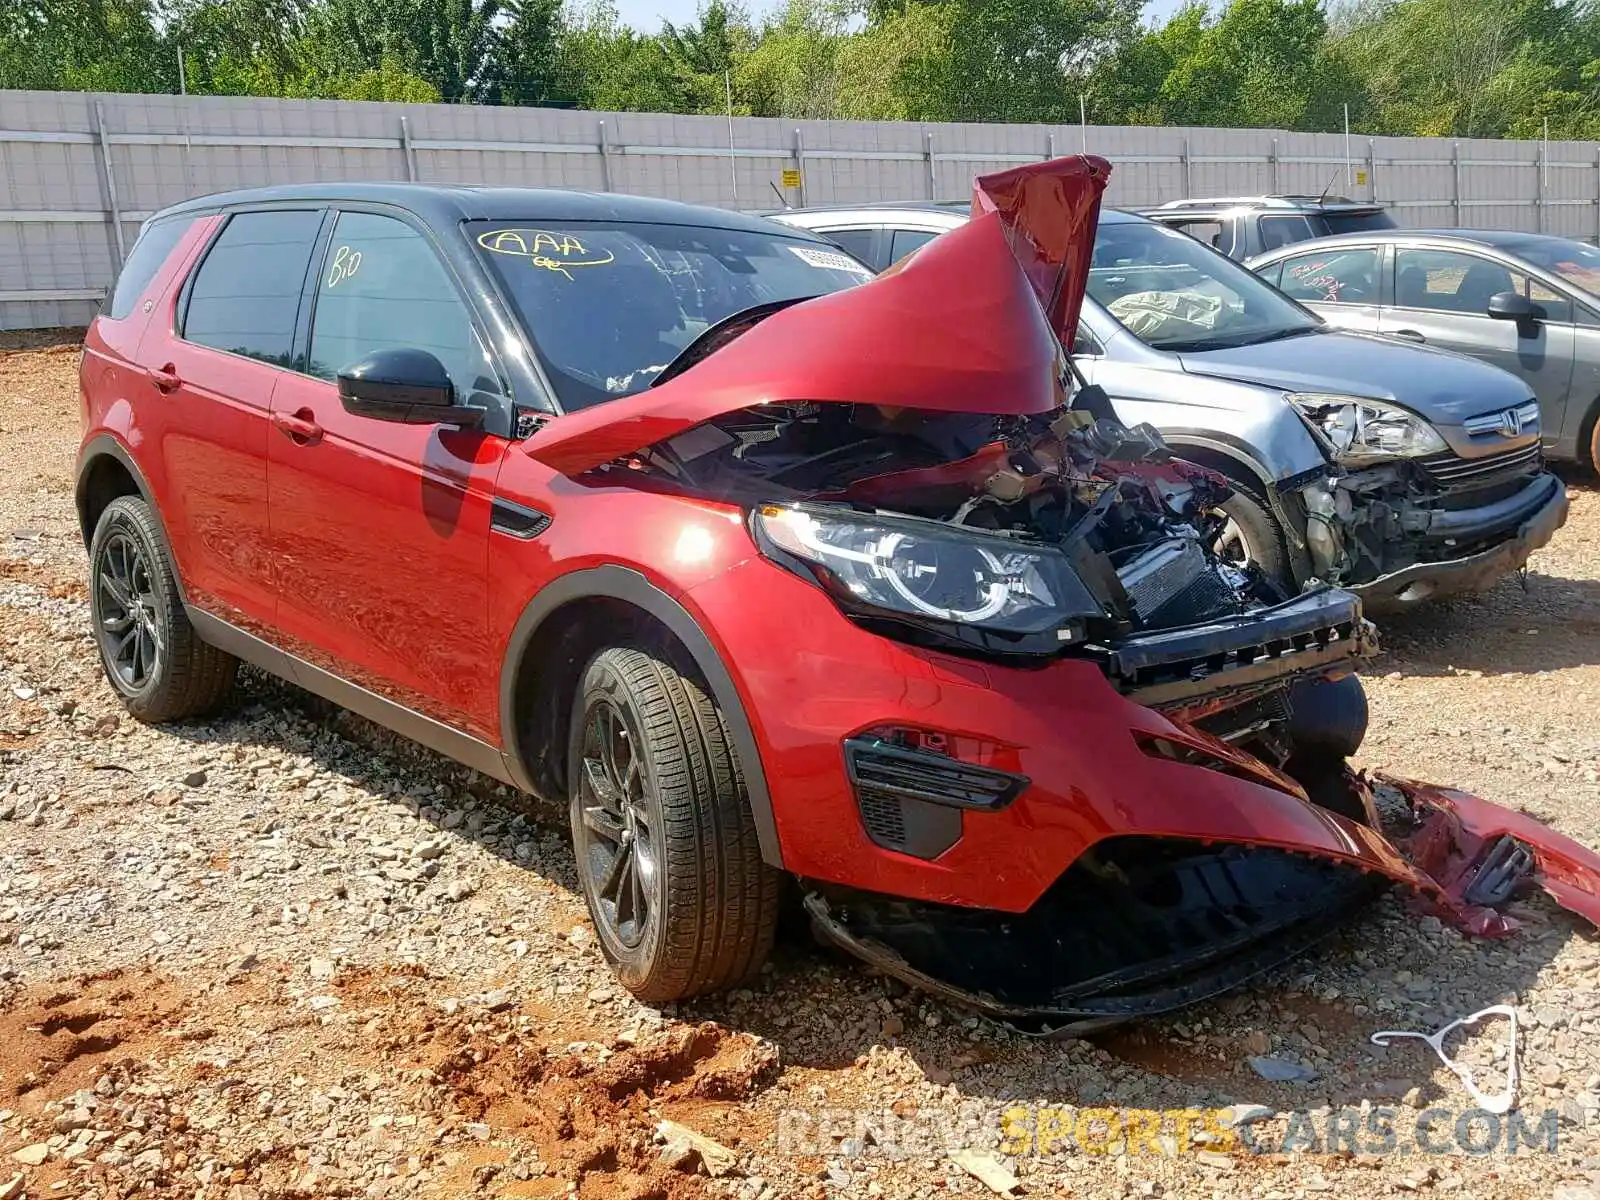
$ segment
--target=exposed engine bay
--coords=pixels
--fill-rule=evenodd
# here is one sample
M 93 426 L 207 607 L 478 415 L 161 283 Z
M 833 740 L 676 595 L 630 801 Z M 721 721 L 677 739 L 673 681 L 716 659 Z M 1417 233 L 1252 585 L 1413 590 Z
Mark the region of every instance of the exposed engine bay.
M 1345 675 L 1375 644 L 1355 598 L 1329 587 L 1291 598 L 1252 567 L 1227 562 L 1215 550 L 1226 518 L 1217 507 L 1231 489 L 1223 476 L 1174 458 L 1153 426 L 1121 426 L 1096 388 L 1086 388 L 1068 406 L 1041 416 L 976 416 L 829 404 L 781 404 L 733 412 L 648 449 L 634 463 L 694 493 L 751 506 L 757 535 L 775 557 L 818 576 L 857 622 L 903 640 L 1013 664 L 1068 654 L 1094 659 L 1126 695 L 1241 745 L 1277 767 L 1317 739 L 1316 729 L 1294 725 L 1291 693 L 1298 681 Z M 1353 752 L 1361 736 L 1346 723 L 1332 747 L 1339 756 Z M 826 545 L 832 523 L 845 524 L 860 536 Z

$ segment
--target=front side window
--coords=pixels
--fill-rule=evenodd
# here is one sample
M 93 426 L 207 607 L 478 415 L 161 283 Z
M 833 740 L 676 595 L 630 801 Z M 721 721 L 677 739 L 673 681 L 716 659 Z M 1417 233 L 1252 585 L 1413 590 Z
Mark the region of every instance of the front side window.
M 1529 297 L 1529 278 L 1492 260 L 1463 252 L 1401 248 L 1396 253 L 1395 301 L 1397 306 L 1464 315 L 1486 316 L 1489 302 L 1493 296 L 1508 292 Z
M 187 341 L 285 367 L 293 366 L 293 346 L 300 296 L 323 214 L 313 210 L 236 213 L 230 218 L 204 258 L 192 284 L 186 307 L 182 335 Z
M 395 348 L 421 349 L 433 354 L 447 370 L 458 395 L 463 398 L 475 391 L 500 392 L 496 374 L 473 327 L 469 311 L 427 237 L 405 222 L 389 216 L 359 212 L 341 212 L 320 269 L 310 346 L 310 373 L 328 379 L 374 351 Z
M 714 325 L 757 306 L 837 292 L 871 278 L 871 271 L 838 249 L 802 237 L 742 229 L 614 222 L 493 222 L 468 222 L 467 235 L 505 291 L 536 348 L 563 408 L 568 411 L 643 391 L 692 342 Z
M 131 314 L 138 301 L 194 221 L 189 215 L 153 222 L 142 231 L 130 253 L 118 278 L 105 315 L 111 320 L 121 320 Z
M 1600 248 L 1580 242 L 1562 238 L 1544 237 L 1504 246 L 1508 252 L 1560 278 L 1592 296 L 1600 296 Z M 1535 282 L 1532 298 L 1548 306 L 1549 302 L 1544 295 L 1555 295 L 1552 291 Z
M 1376 304 L 1379 298 L 1380 256 L 1377 248 L 1353 248 L 1300 255 L 1283 260 L 1278 286 L 1287 295 L 1304 303 L 1355 304 Z
M 1157 349 L 1194 351 L 1224 348 L 1291 337 L 1320 328 L 1320 321 L 1242 266 L 1178 231 L 1147 221 L 1103 222 L 1098 229 L 1087 287 L 1089 296 L 1144 342 Z

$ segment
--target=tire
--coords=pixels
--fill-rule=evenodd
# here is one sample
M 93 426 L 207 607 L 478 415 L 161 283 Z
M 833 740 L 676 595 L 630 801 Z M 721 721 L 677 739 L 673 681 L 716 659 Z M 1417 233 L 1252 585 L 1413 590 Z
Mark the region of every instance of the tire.
M 1237 563 L 1253 562 L 1263 575 L 1278 585 L 1288 597 L 1299 591 L 1291 567 L 1283 530 L 1262 498 L 1236 481 L 1229 480 L 1233 494 L 1217 507 L 1229 518 L 1229 524 L 1217 544 L 1218 551 L 1224 558 Z
M 567 759 L 570 818 L 581 886 L 603 951 L 625 988 L 647 1003 L 670 1002 L 735 986 L 759 971 L 773 946 L 783 878 L 763 861 L 739 763 L 731 747 L 722 714 L 701 683 L 655 651 L 614 646 L 597 653 L 584 672 L 574 704 Z
M 166 539 L 149 505 L 139 496 L 123 496 L 112 501 L 100 516 L 90 546 L 90 603 L 94 634 L 105 674 L 132 717 L 153 724 L 210 714 L 220 708 L 230 695 L 239 660 L 200 640 L 186 616 Z
M 1336 680 L 1305 678 L 1297 680 L 1291 687 L 1287 698 L 1291 716 L 1286 731 L 1296 753 L 1343 761 L 1357 753 L 1364 739 L 1369 724 L 1369 706 L 1359 676 L 1348 675 Z

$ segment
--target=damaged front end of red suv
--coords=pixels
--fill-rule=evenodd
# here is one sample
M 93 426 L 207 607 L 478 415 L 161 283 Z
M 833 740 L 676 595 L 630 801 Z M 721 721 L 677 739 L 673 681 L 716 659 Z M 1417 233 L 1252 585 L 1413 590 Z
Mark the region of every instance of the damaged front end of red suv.
M 825 594 L 839 633 L 815 632 L 795 609 L 791 669 L 741 663 L 730 634 L 722 637 L 757 727 L 786 868 L 801 877 L 812 922 L 826 938 L 899 978 L 1005 1018 L 1079 1029 L 1167 1010 L 1223 991 L 1305 949 L 1395 881 L 1468 930 L 1505 932 L 1495 907 L 1537 880 L 1566 908 L 1600 917 L 1600 858 L 1531 821 L 1474 798 L 1393 780 L 1370 784 L 1345 766 L 1365 730 L 1365 701 L 1353 672 L 1375 643 L 1355 596 L 1326 586 L 1287 597 L 1257 571 L 1219 557 L 1224 478 L 1174 459 L 1155 430 L 1118 424 L 1103 392 L 1080 385 L 1069 358 L 1107 164 L 1077 157 L 979 180 L 974 218 L 877 280 L 835 295 L 748 311 L 704 332 L 647 392 L 563 417 L 528 441 L 527 453 L 577 481 L 663 492 L 728 506 L 760 553 L 751 607 Z M 764 610 L 750 620 L 764 660 L 786 653 L 769 642 L 784 619 Z M 865 632 L 894 651 L 856 654 L 838 644 Z

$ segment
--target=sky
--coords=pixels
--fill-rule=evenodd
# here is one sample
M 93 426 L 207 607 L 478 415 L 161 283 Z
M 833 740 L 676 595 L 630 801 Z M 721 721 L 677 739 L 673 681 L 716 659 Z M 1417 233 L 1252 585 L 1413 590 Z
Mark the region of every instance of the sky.
M 618 0 L 619 11 L 623 21 L 638 30 L 652 33 L 658 30 L 663 19 L 679 24 L 695 20 L 702 0 Z M 1146 7 L 1146 20 L 1163 18 L 1177 10 L 1183 0 L 1150 0 Z M 747 0 L 747 5 L 753 16 L 759 17 L 778 6 L 778 0 Z

